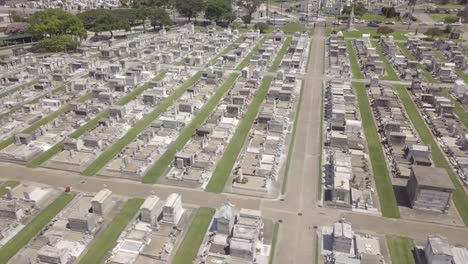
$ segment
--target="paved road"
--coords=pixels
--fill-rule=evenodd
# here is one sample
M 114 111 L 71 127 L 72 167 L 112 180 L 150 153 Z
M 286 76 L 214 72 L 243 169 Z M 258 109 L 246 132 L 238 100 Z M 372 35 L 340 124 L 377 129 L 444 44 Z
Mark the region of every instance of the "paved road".
M 304 78 L 305 83 L 301 109 L 298 119 L 298 123 L 288 179 L 287 194 L 281 199 L 270 200 L 254 198 L 231 194 L 214 194 L 191 189 L 161 185 L 146 185 L 136 182 L 125 180 L 82 176 L 77 173 L 38 168 L 33 169 L 18 165 L 6 163 L 0 163 L 0 179 L 13 179 L 21 181 L 34 181 L 62 188 L 69 186 L 78 191 L 96 192 L 105 186 L 117 194 L 138 197 L 145 197 L 153 193 L 164 199 L 172 192 L 177 192 L 181 194 L 185 205 L 209 207 L 218 207 L 228 199 L 239 207 L 255 209 L 261 209 L 264 215 L 282 223 L 280 229 L 275 259 L 275 263 L 312 263 L 315 258 L 315 226 L 329 225 L 343 217 L 352 222 L 355 230 L 378 234 L 394 234 L 407 236 L 420 240 L 424 240 L 428 234 L 437 233 L 447 236 L 451 243 L 468 246 L 468 229 L 459 227 L 413 221 L 402 219 L 389 219 L 333 209 L 319 207 L 317 201 L 320 143 L 321 94 L 322 82 L 327 79 L 323 77 L 324 29 L 317 26 L 311 44 L 308 65 L 308 71 Z
M 423 12 L 416 12 L 412 14 L 421 21 L 421 22 L 429 24 L 433 24 L 437 21 L 435 21 L 427 14 Z

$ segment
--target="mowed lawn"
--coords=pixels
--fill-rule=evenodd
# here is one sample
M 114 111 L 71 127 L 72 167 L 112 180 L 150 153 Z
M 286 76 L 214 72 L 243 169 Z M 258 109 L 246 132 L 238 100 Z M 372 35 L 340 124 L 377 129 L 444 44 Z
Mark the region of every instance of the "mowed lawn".
M 421 70 L 423 75 L 428 82 L 436 83 L 440 82 L 438 80 L 434 79 L 432 75 L 422 64 L 418 63 L 417 67 Z M 417 61 L 415 60 L 417 60 L 415 56 L 411 53 L 411 51 L 407 49 L 404 43 L 397 43 L 398 46 L 402 52 L 407 58 L 409 60 Z
M 400 80 L 399 76 L 398 76 L 390 63 L 386 57 L 383 53 L 380 44 L 376 41 L 372 41 L 372 45 L 376 48 L 376 50 L 378 53 L 380 58 L 383 62 L 385 67 L 386 74 L 387 75 L 382 77 L 383 80 L 389 80 L 396 81 Z
M 347 40 L 346 42 L 346 46 L 349 57 L 351 70 L 353 78 L 358 79 L 364 79 L 364 76 L 360 69 L 360 66 L 352 44 L 352 42 L 351 40 Z
M 206 233 L 208 229 L 212 218 L 216 210 L 212 208 L 199 208 L 196 213 L 191 225 L 178 249 L 174 258 L 172 262 L 174 264 L 188 264 L 193 263 L 193 261 L 197 256 L 198 251 Z
M 288 36 L 285 40 L 280 50 L 274 60 L 271 67 L 267 70 L 270 72 L 274 72 L 278 71 L 279 68 L 283 58 L 288 49 L 289 46 L 292 40 L 292 37 Z
M 165 174 L 173 160 L 176 152 L 182 149 L 192 137 L 196 131 L 197 127 L 203 124 L 203 123 L 217 106 L 219 102 L 230 89 L 239 76 L 238 72 L 230 75 L 224 83 L 209 100 L 202 108 L 189 125 L 186 126 L 181 132 L 175 141 L 170 144 L 166 150 L 161 156 L 153 165 L 144 176 L 143 181 L 145 183 L 155 183 L 161 176 Z
M 247 66 L 248 66 L 253 56 L 253 55 L 257 53 L 260 46 L 264 43 L 268 36 L 269 35 L 264 35 L 259 41 L 253 48 L 245 58 L 237 65 L 236 70 L 241 70 Z
M 70 201 L 72 201 L 76 194 L 68 193 L 62 193 L 60 196 L 44 209 L 28 224 L 17 234 L 3 246 L 0 250 L 0 263 L 6 263 L 22 248 L 43 229 L 43 227 L 49 223 Z
M 247 109 L 246 113 L 240 121 L 239 125 L 225 150 L 222 158 L 218 163 L 206 188 L 206 191 L 218 193 L 222 192 L 225 184 L 229 178 L 230 175 L 238 156 L 241 151 L 250 131 L 251 126 L 255 120 L 261 105 L 268 91 L 273 78 L 270 76 L 266 76 L 263 80 L 256 92 L 255 95 Z
M 136 215 L 144 201 L 143 199 L 139 198 L 133 198 L 128 200 L 124 206 L 107 227 L 94 241 L 88 248 L 88 250 L 85 255 L 81 258 L 79 262 L 80 264 L 99 263 L 103 263 L 105 255 L 117 244 L 117 240 L 120 235 L 127 225 Z
M 408 238 L 396 236 L 388 235 L 387 234 L 386 239 L 387 245 L 389 249 L 392 263 L 397 264 L 415 264 L 415 259 L 413 255 L 413 251 L 415 246 L 413 240 Z
M 422 140 L 425 144 L 430 145 L 432 153 L 432 159 L 435 167 L 438 167 L 446 169 L 456 189 L 453 194 L 452 198 L 457 209 L 465 225 L 468 226 L 468 196 L 465 191 L 457 176 L 448 162 L 444 154 L 435 140 L 430 130 L 427 126 L 416 105 L 412 99 L 409 93 L 403 85 L 396 85 L 396 89 L 409 117 Z
M 400 214 L 393 189 L 393 187 L 386 162 L 386 161 L 379 135 L 377 131 L 377 127 L 374 121 L 372 110 L 368 98 L 364 83 L 353 83 L 355 90 L 361 115 L 361 119 L 368 147 L 375 183 L 379 198 L 382 213 L 384 217 L 399 218 Z
M 116 156 L 142 132 L 146 128 L 157 118 L 173 105 L 174 102 L 184 94 L 187 90 L 198 82 L 202 75 L 201 70 L 193 76 L 178 88 L 169 96 L 157 104 L 155 108 L 140 120 L 134 124 L 132 128 L 122 137 L 109 147 L 95 160 L 84 170 L 82 174 L 88 176 L 94 175 Z

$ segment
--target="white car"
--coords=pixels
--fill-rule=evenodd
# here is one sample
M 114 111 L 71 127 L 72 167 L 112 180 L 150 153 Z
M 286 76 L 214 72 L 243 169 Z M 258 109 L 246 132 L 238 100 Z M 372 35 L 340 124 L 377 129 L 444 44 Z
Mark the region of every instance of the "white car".
M 437 22 L 433 25 L 438 26 L 443 26 L 444 24 L 444 22 Z

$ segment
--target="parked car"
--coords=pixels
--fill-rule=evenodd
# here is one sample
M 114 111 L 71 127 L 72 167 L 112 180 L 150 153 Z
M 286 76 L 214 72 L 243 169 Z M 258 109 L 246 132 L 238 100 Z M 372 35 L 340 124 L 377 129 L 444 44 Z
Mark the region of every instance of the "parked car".
M 333 25 L 341 25 L 341 21 L 335 21 L 334 20 Z
M 443 26 L 444 24 L 444 22 L 437 22 L 433 25 L 438 26 Z
M 386 22 L 385 23 L 385 24 L 390 25 L 395 25 L 395 22 L 393 21 L 388 21 Z
M 372 21 L 368 23 L 367 26 L 370 27 L 379 27 L 379 24 L 374 22 L 375 21 Z

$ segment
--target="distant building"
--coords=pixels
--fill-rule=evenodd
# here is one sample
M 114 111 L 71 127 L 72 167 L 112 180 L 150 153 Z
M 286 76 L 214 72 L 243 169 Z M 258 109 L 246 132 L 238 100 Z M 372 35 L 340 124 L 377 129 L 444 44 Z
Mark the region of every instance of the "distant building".
M 407 190 L 412 207 L 417 209 L 430 210 L 446 213 L 450 206 L 451 196 L 455 189 L 451 180 L 445 169 L 423 166 L 413 165 L 411 171 L 410 178 L 407 184 Z

